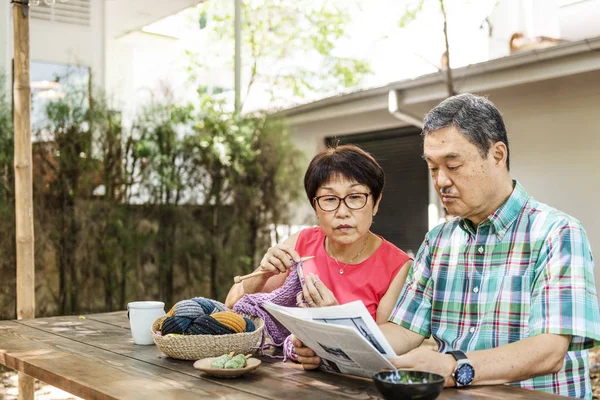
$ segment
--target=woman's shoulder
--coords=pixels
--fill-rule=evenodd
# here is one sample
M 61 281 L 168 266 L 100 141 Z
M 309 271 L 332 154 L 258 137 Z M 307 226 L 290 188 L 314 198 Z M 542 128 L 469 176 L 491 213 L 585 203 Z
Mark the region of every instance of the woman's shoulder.
M 402 266 L 412 258 L 405 252 L 392 243 L 388 241 L 381 236 L 382 242 L 378 250 L 378 255 L 385 265 L 397 265 Z
M 315 245 L 321 244 L 324 238 L 324 232 L 320 226 L 312 226 L 314 227 L 305 228 L 300 231 L 296 243 L 296 248 L 303 248 Z

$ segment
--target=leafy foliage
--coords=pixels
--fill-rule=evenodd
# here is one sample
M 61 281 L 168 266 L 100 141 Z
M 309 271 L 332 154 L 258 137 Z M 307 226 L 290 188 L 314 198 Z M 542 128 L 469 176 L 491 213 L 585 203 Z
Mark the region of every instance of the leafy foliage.
M 242 61 L 248 77 L 243 93 L 247 98 L 252 88 L 258 86 L 271 93 L 273 100 L 284 98 L 297 101 L 319 94 L 333 94 L 359 84 L 370 71 L 369 63 L 365 60 L 341 57 L 336 54 L 336 44 L 344 36 L 346 27 L 350 21 L 350 9 L 355 4 L 351 1 L 325 1 L 317 2 L 305 0 L 247 0 L 242 3 Z M 189 73 L 195 78 L 198 69 L 208 69 L 214 64 L 216 58 L 223 65 L 230 66 L 233 59 L 234 25 L 233 2 L 204 2 L 198 6 L 197 12 L 206 23 L 207 42 L 212 45 L 196 53 L 190 52 Z M 305 60 L 311 60 L 309 67 Z
M 454 81 L 452 71 L 450 64 L 450 50 L 448 34 L 448 20 L 444 0 L 438 0 L 439 8 L 443 18 L 443 24 L 442 28 L 445 45 L 445 51 L 444 56 L 445 60 L 445 65 L 441 65 L 439 71 L 445 73 L 445 78 L 448 96 L 452 96 L 456 94 L 454 86 Z M 416 20 L 419 14 L 423 9 L 425 0 L 414 0 L 406 6 L 405 12 L 400 19 L 398 24 L 400 28 L 403 28 L 415 20 Z
M 410 2 L 406 5 L 405 11 L 398 23 L 400 28 L 404 28 L 416 19 L 423 8 L 425 0 L 418 0 Z
M 34 142 L 34 204 L 38 316 L 121 309 L 132 299 L 159 298 L 171 304 L 185 297 L 204 296 L 223 299 L 234 275 L 251 271 L 258 257 L 270 243 L 271 225 L 287 223 L 289 209 L 299 194 L 300 181 L 299 152 L 293 147 L 283 124 L 260 115 L 242 118 L 226 110 L 223 102 L 206 95 L 195 104 L 181 105 L 166 101 L 154 101 L 141 110 L 130 126 L 123 125 L 119 111 L 112 108 L 104 94 L 96 93 L 90 97 L 86 88 L 71 88 L 66 97 L 49 103 L 46 107 L 47 122 Z M 0 156 L 4 173 L 0 180 L 4 189 L 0 204 L 3 211 L 2 227 L 7 232 L 0 244 L 3 259 L 0 274 L 13 278 L 2 280 L 7 286 L 0 296 L 4 311 L 0 316 L 10 318 L 14 303 L 14 218 L 12 162 L 12 130 L 8 112 L 0 115 L 0 142 L 4 144 Z
M 14 146 L 11 107 L 9 101 L 10 97 L 5 92 L 5 77 L 0 71 L 0 229 L 3 233 L 0 248 L 0 284 L 0 293 L 10 293 L 14 292 L 15 280 L 14 272 L 8 275 L 5 271 L 14 271 L 14 266 L 16 262 L 15 247 L 14 192 L 14 170 L 13 166 L 14 152 Z M 15 296 L 4 296 L 0 295 L 0 310 L 8 310 L 8 317 L 15 317 Z
M 0 213 L 6 212 L 6 208 L 12 201 L 14 189 L 11 185 L 13 173 L 12 164 L 14 156 L 14 148 L 13 135 L 11 107 L 8 101 L 10 97 L 5 91 L 5 79 L 4 75 L 0 73 L 0 174 L 2 177 L 1 181 L 2 185 L 0 188 Z

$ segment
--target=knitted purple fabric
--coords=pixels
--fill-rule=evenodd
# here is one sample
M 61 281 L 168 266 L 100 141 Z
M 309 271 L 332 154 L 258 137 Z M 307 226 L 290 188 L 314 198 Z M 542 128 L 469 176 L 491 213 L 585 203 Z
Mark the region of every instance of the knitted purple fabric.
M 274 346 L 283 346 L 286 337 L 290 335 L 290 332 L 267 312 L 262 305 L 266 302 L 270 302 L 282 306 L 292 307 L 296 306 L 296 297 L 298 293 L 303 291 L 297 269 L 302 267 L 302 262 L 293 265 L 292 269 L 282 286 L 270 293 L 264 293 L 246 294 L 236 303 L 233 309 L 235 312 L 252 316 L 257 316 L 264 320 L 265 324 L 264 330 L 271 339 Z
M 294 361 L 298 361 L 298 356 L 296 352 L 293 344 L 291 341 L 291 335 L 287 337 L 286 336 L 283 347 L 283 352 L 284 356 L 283 361 L 285 363 L 286 359 L 290 359 Z

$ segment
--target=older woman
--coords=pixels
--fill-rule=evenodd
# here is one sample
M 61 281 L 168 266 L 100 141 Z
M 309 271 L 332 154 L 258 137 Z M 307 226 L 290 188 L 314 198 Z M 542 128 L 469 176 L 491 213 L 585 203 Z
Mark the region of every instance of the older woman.
M 386 323 L 406 278 L 412 260 L 405 253 L 381 237 L 369 231 L 378 210 L 384 184 L 384 171 L 372 156 L 358 147 L 350 144 L 326 149 L 315 156 L 307 169 L 304 180 L 305 191 L 319 221 L 319 226 L 305 229 L 289 237 L 282 243 L 271 247 L 263 257 L 259 268 L 269 272 L 234 285 L 227 296 L 226 305 L 232 307 L 245 293 L 269 292 L 282 286 L 292 265 L 292 260 L 299 261 L 302 256 L 314 256 L 314 272 L 305 266 L 303 293 L 299 295 L 298 304 L 302 306 L 321 307 L 361 300 L 377 323 Z

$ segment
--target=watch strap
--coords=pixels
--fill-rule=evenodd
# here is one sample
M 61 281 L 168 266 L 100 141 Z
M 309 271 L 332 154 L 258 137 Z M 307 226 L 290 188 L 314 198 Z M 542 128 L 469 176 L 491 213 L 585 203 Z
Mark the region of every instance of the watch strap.
M 445 354 L 450 354 L 454 357 L 456 361 L 469 359 L 468 358 L 464 352 L 459 350 L 454 350 L 456 351 L 450 351 Z

